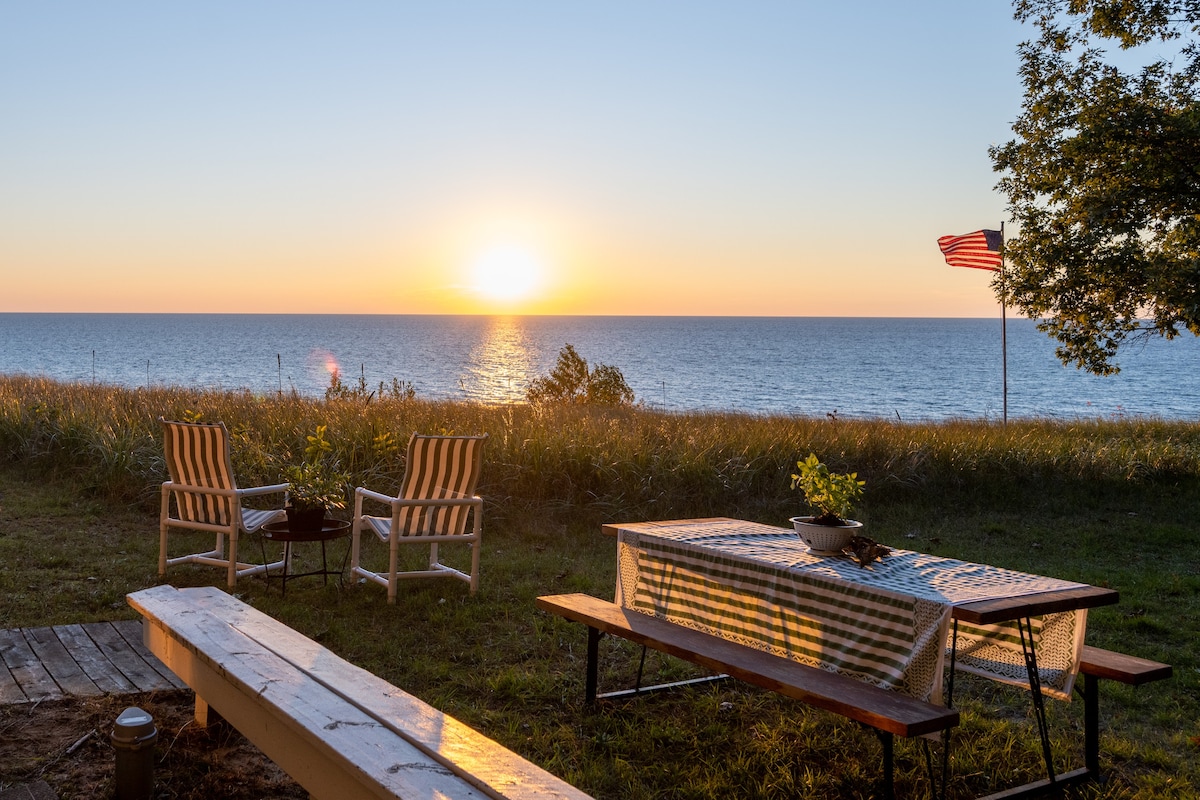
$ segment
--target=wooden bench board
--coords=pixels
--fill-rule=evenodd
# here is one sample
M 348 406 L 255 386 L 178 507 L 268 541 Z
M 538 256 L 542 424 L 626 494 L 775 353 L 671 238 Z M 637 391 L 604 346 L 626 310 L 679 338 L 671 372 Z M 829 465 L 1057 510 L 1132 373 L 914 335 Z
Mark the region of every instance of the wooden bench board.
M 272 618 L 211 587 L 180 590 L 163 585 L 129 595 L 129 603 L 144 615 L 147 646 L 216 710 L 316 798 L 401 797 L 503 798 L 510 800 L 589 797 L 583 793 L 460 722 L 348 662 Z
M 1113 680 L 1135 686 L 1171 677 L 1173 671 L 1170 665 L 1095 647 L 1085 645 L 1082 649 L 1080 661 L 1080 673 L 1100 678 Z
M 885 732 L 903 736 L 914 736 L 937 732 L 958 724 L 960 712 L 867 684 L 708 634 L 620 607 L 611 602 L 579 593 L 537 597 L 536 604 L 543 610 L 686 660 L 874 727 Z

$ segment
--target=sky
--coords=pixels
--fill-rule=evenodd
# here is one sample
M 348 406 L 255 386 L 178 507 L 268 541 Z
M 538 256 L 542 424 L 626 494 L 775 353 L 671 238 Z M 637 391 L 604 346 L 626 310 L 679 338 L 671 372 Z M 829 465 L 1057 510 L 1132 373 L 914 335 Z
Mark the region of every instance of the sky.
M 848 4 L 799 0 L 501 0 L 172 2 L 0 2 L 0 312 L 152 312 L 987 317 L 1000 313 L 987 271 L 947 267 L 935 243 L 939 236 L 999 227 L 1006 213 L 987 148 L 1009 141 L 1022 98 L 1015 46 L 1034 32 L 1015 22 L 1006 0 L 863 0 Z

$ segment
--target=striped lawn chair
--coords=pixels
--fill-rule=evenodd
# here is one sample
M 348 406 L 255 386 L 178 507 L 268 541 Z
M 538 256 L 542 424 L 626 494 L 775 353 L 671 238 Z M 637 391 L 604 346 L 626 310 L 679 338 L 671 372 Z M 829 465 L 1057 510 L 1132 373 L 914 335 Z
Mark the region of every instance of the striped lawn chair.
M 355 489 L 355 503 L 352 527 L 351 574 L 386 586 L 388 602 L 395 603 L 398 578 L 450 577 L 469 582 L 472 595 L 478 590 L 482 500 L 475 493 L 482 462 L 482 448 L 487 436 L 427 436 L 413 433 L 408 445 L 406 466 L 399 495 L 393 497 L 359 487 Z M 361 532 L 368 529 L 389 546 L 389 561 L 386 575 L 361 567 Z M 472 547 L 470 574 L 439 563 L 438 544 L 449 542 L 467 543 Z M 397 571 L 398 553 L 400 544 L 430 545 L 428 569 Z M 390 516 L 373 516 L 363 513 L 363 502 L 367 498 L 391 507 Z M 472 530 L 467 532 L 468 515 L 473 518 Z
M 160 536 L 159 575 L 164 576 L 168 565 L 196 563 L 225 567 L 228 586 L 234 587 L 237 577 L 261 573 L 284 566 L 282 561 L 259 565 L 237 561 L 239 533 L 256 533 L 263 525 L 287 517 L 284 509 L 260 510 L 241 507 L 241 498 L 276 493 L 285 494 L 289 487 L 285 484 L 243 489 L 237 488 L 233 475 L 228 432 L 223 423 L 205 424 L 168 421 L 160 417 L 164 432 L 164 449 L 170 480 L 162 484 L 160 515 Z M 211 551 L 168 558 L 168 531 L 171 527 L 216 533 L 215 546 Z M 224 555 L 224 537 L 229 538 L 228 557 Z M 171 517 L 172 504 L 176 513 Z

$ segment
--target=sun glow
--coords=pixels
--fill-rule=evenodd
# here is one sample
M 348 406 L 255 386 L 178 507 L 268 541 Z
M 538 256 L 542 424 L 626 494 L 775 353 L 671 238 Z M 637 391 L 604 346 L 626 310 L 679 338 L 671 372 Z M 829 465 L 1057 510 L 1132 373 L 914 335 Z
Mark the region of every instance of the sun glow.
M 543 270 L 541 262 L 532 252 L 520 246 L 505 244 L 490 247 L 479 254 L 472 263 L 472 287 L 487 299 L 498 301 L 514 301 L 528 298 L 537 288 L 542 278 Z

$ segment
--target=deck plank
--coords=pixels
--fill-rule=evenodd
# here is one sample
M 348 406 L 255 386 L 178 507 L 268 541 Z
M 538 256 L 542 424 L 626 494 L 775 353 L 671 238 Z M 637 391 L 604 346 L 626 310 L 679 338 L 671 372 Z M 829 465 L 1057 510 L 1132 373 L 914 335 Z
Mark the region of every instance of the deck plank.
M 104 692 L 115 694 L 137 693 L 138 689 L 111 661 L 100 649 L 86 631 L 87 628 L 96 627 L 96 622 L 87 625 L 75 624 L 61 625 L 54 628 L 56 634 L 86 675 Z
M 132 650 L 120 633 L 109 622 L 90 627 L 85 630 L 102 652 L 124 676 L 128 678 L 140 691 L 151 691 L 173 689 L 173 684 L 162 676 L 138 654 Z
M 143 622 L 139 620 L 121 620 L 111 624 L 129 645 L 131 649 L 166 680 L 170 682 L 175 688 L 188 689 L 188 685 L 177 676 L 151 652 L 146 647 L 143 640 Z
M 4 661 L 0 657 L 0 704 L 15 704 L 24 703 L 29 700 Z
M 0 656 L 11 672 L 12 676 L 30 701 L 61 698 L 64 694 L 32 650 L 19 629 L 0 631 Z
M 23 629 L 24 638 L 33 652 L 64 694 L 79 696 L 97 696 L 104 693 L 80 667 L 50 626 Z
M 187 689 L 187 685 L 145 647 L 141 620 L 122 620 L 115 622 L 84 623 L 0 630 L 0 705 L 19 704 L 69 696 L 91 697 L 107 694 L 131 694 L 149 691 Z

